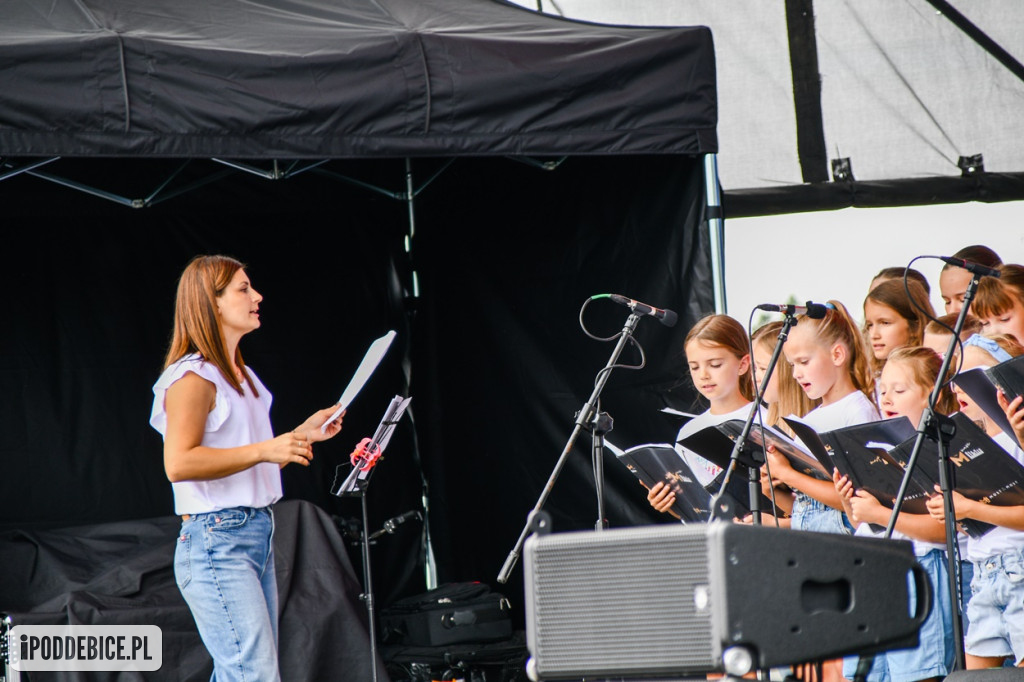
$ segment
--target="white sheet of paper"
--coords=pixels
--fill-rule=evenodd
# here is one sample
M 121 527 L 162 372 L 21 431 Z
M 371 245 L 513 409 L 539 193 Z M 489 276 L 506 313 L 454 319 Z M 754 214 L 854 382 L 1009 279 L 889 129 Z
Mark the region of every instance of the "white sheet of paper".
M 389 348 L 396 334 L 395 330 L 391 330 L 371 344 L 341 397 L 339 401 L 339 407 L 321 427 L 321 431 L 325 432 L 328 424 L 336 419 L 347 409 L 374 371 Z

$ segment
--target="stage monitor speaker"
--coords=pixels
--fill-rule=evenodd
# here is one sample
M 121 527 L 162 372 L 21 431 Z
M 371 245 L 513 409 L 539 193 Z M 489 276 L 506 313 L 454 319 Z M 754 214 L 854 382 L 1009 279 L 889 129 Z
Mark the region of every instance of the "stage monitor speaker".
M 708 524 L 666 525 L 530 536 L 524 546 L 525 610 L 530 679 L 573 679 L 590 676 L 647 677 L 724 671 L 739 675 L 754 669 L 916 646 L 918 630 L 930 611 L 932 594 L 929 578 L 915 559 L 910 542 L 835 535 L 720 522 Z

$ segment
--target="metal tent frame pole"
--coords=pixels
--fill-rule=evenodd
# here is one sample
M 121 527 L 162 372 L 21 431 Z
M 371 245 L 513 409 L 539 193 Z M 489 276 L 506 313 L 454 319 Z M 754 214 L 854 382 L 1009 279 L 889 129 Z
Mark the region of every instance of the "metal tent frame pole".
M 715 312 L 724 315 L 727 311 L 724 271 L 724 222 L 721 204 L 721 196 L 717 162 L 717 153 L 704 155 L 705 194 L 706 200 L 706 217 L 711 256 L 712 276 Z

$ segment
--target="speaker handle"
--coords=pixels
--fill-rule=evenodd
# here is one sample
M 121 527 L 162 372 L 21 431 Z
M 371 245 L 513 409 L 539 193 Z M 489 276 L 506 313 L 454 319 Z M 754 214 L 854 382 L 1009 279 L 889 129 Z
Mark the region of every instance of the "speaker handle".
M 928 574 L 919 563 L 914 562 L 911 568 L 914 576 L 914 580 L 916 591 L 916 612 L 913 619 L 919 628 L 925 621 L 931 612 L 933 599 L 933 594 L 931 582 Z

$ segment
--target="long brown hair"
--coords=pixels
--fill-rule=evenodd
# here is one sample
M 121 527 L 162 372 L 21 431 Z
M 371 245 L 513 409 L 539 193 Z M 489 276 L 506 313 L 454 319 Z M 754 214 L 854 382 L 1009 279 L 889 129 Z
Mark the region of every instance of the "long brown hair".
M 979 317 L 983 318 L 999 315 L 1011 309 L 1016 301 L 1024 305 L 1024 266 L 1016 264 L 1004 264 L 998 267 L 1000 278 L 983 277 L 978 284 L 976 296 L 973 305 L 972 312 Z
M 869 292 L 864 302 L 865 308 L 869 301 L 888 307 L 908 323 L 909 337 L 906 346 L 918 346 L 922 343 L 924 331 L 929 321 L 935 317 L 935 312 L 926 291 L 918 282 L 908 279 L 906 289 L 902 280 L 890 280 L 880 284 Z M 872 353 L 870 361 L 875 372 L 880 371 L 886 360 L 879 360 Z M 863 333 L 867 336 L 866 325 Z
M 730 316 L 722 314 L 711 314 L 699 320 L 689 331 L 684 342 L 684 348 L 692 341 L 697 341 L 710 346 L 721 346 L 731 353 L 738 359 L 749 356 L 749 345 L 747 333 L 742 325 Z M 747 372 L 739 377 L 739 387 L 741 394 L 749 401 L 754 400 L 753 375 L 753 367 L 751 358 Z
M 791 415 L 802 417 L 818 406 L 820 400 L 811 400 L 793 376 L 792 369 L 786 362 L 779 362 L 774 369 L 778 379 L 778 401 L 768 406 L 767 421 L 769 425 L 781 428 L 789 433 L 790 429 L 780 418 Z M 778 342 L 778 335 L 783 325 L 782 321 L 772 321 L 761 326 L 751 335 L 752 347 L 761 347 L 773 354 Z
M 240 349 L 236 348 L 235 359 L 229 358 L 217 311 L 216 298 L 222 294 L 238 270 L 244 269 L 243 264 L 231 257 L 220 255 L 205 255 L 193 257 L 179 278 L 176 297 L 173 333 L 164 364 L 165 369 L 181 358 L 196 352 L 206 361 L 215 365 L 231 385 L 241 394 L 244 390 L 232 367 L 237 365 L 254 395 L 259 393 L 245 368 Z

